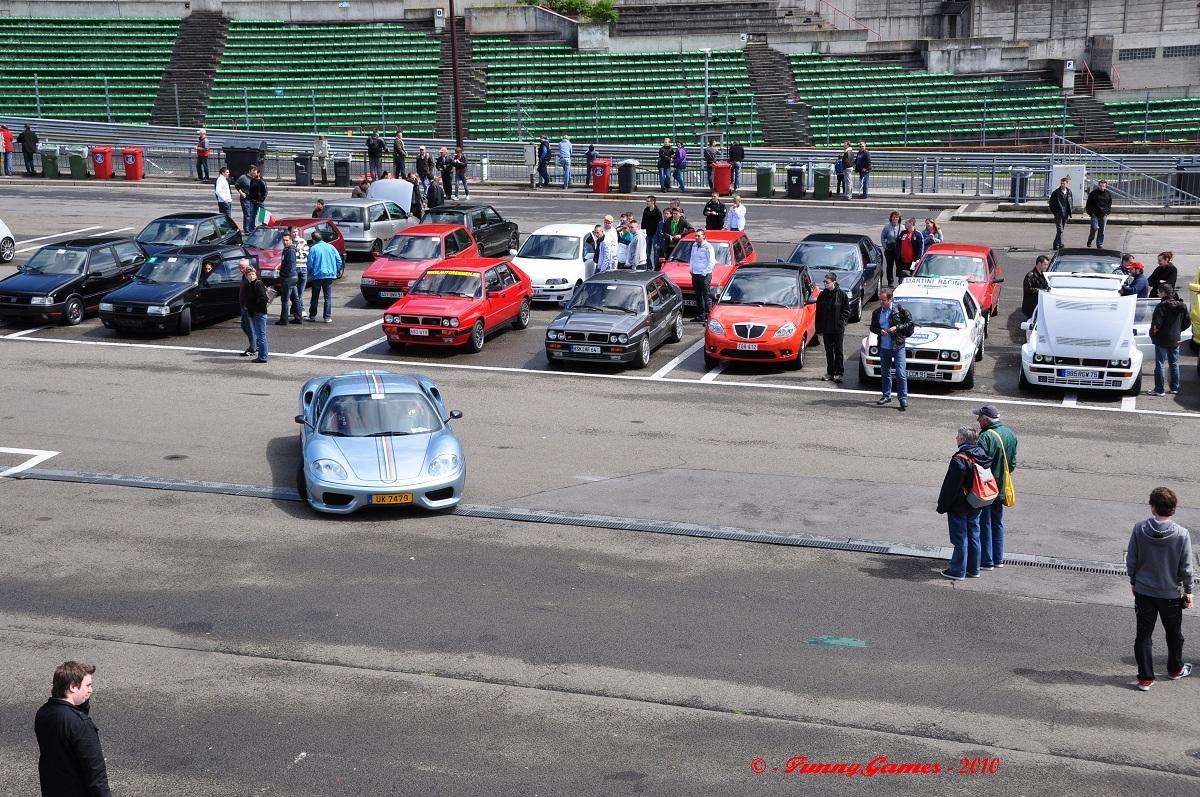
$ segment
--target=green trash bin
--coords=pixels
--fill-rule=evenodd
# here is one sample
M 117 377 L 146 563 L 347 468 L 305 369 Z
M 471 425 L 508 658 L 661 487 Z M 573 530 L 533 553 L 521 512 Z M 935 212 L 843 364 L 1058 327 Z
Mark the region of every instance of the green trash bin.
M 43 177 L 52 179 L 60 177 L 59 165 L 60 149 L 58 146 L 44 146 L 39 148 L 39 152 L 41 163 Z
M 69 150 L 69 160 L 70 174 L 72 179 L 83 180 L 89 177 L 87 165 L 89 158 L 89 150 L 85 147 L 73 148 Z
M 830 198 L 830 182 L 831 178 L 830 173 L 827 169 L 823 169 L 814 171 L 813 178 L 813 199 L 826 200 Z
M 764 164 L 758 166 L 756 170 L 757 183 L 756 184 L 756 196 L 762 198 L 768 198 L 774 195 L 774 180 L 776 168 L 775 164 Z

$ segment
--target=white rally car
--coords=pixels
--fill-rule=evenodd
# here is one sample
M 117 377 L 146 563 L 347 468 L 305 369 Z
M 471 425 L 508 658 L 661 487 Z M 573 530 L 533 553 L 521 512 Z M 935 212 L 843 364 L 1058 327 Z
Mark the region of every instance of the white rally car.
M 968 389 L 974 387 L 974 363 L 982 359 L 984 350 L 985 317 L 968 289 L 968 281 L 964 278 L 936 278 L 908 277 L 894 291 L 893 306 L 900 305 L 911 315 L 915 325 L 914 333 L 906 339 L 907 379 L 952 383 Z M 860 356 L 860 381 L 880 378 L 878 340 L 875 334 L 870 333 L 862 340 Z
M 595 253 L 586 236 L 593 231 L 593 225 L 560 223 L 541 227 L 528 236 L 514 258 L 513 263 L 530 277 L 533 290 L 533 301 L 562 303 L 571 298 L 575 289 L 595 272 Z

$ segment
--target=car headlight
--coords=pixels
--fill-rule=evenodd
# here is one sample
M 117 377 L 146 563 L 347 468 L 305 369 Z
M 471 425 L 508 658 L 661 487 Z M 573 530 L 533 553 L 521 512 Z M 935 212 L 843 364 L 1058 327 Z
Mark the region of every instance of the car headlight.
M 878 346 L 870 346 L 868 349 L 868 354 L 872 356 L 876 356 L 879 354 L 879 350 Z
M 564 285 L 568 284 L 568 280 L 565 278 L 550 278 L 545 281 L 546 286 L 557 285 Z
M 449 326 L 455 328 L 459 327 L 460 323 L 459 318 L 451 318 L 450 321 Z
M 443 452 L 431 460 L 428 466 L 427 471 L 430 476 L 436 476 L 449 475 L 457 472 L 461 467 L 461 460 L 457 453 L 449 452 Z
M 722 324 L 715 318 L 709 320 L 707 326 L 709 331 L 717 335 L 725 335 L 725 330 Z
M 795 323 L 789 322 L 779 328 L 774 334 L 773 338 L 785 338 L 794 335 L 796 331 Z
M 443 327 L 448 327 L 452 324 L 450 324 L 450 319 L 448 318 L 444 318 L 440 321 Z
M 554 330 L 547 330 L 546 336 L 548 340 L 559 340 L 559 333 Z
M 374 286 L 376 283 L 376 279 L 368 277 L 363 277 L 361 280 L 361 285 L 368 286 Z
M 324 480 L 341 481 L 345 481 L 349 478 L 347 472 L 341 464 L 333 460 L 327 459 L 319 459 L 314 462 L 312 467 L 317 477 Z
M 384 319 L 385 323 L 393 324 L 398 323 L 399 317 L 395 315 L 389 314 L 385 314 Z
M 961 353 L 957 351 L 950 351 L 950 359 L 956 361 L 960 360 L 961 357 Z
M 1131 361 L 1127 359 L 1122 359 L 1120 360 L 1110 360 L 1110 366 L 1117 367 L 1129 367 Z
M 629 339 L 627 335 L 623 334 L 610 334 L 610 343 L 624 344 L 628 342 Z
M 146 312 L 150 315 L 166 316 L 169 312 L 169 307 L 165 306 L 149 306 Z
M 1035 353 L 1033 356 L 1033 361 L 1036 363 L 1042 363 L 1046 361 L 1046 357 L 1041 354 Z
M 101 302 L 99 306 L 99 311 L 106 311 L 111 312 L 114 308 L 114 304 L 106 302 Z
M 53 298 L 48 296 L 35 296 L 30 298 L 30 304 L 35 305 L 49 305 L 53 304 Z

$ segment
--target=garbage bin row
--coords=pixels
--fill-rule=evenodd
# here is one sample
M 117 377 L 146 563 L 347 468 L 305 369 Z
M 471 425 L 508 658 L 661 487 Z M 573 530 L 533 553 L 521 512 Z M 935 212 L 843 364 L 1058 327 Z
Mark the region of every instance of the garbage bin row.
M 786 169 L 786 196 L 790 198 L 804 198 L 808 193 L 808 170 L 806 165 L 789 164 Z M 601 157 L 591 163 L 593 193 L 609 193 L 612 186 L 613 160 Z M 617 191 L 625 195 L 638 190 L 637 169 L 640 164 L 638 160 L 626 159 L 617 163 Z M 774 164 L 757 165 L 755 172 L 756 178 L 755 195 L 759 197 L 770 197 L 775 195 L 774 182 L 778 167 Z M 732 193 L 732 163 L 719 161 L 713 164 L 712 189 L 722 196 Z M 818 170 L 814 175 L 814 195 L 818 198 L 829 198 L 829 175 Z M 297 157 L 297 180 L 301 179 L 299 161 Z M 817 195 L 823 191 L 824 196 Z
M 66 177 L 80 180 L 89 178 L 88 163 L 92 163 L 92 171 L 96 179 L 110 179 L 114 177 L 114 148 L 110 146 L 76 146 L 42 145 L 38 148 L 43 178 L 54 179 Z M 140 147 L 126 147 L 119 150 L 125 179 L 132 181 L 144 179 L 144 150 Z M 64 170 L 61 160 L 65 155 L 67 159 Z

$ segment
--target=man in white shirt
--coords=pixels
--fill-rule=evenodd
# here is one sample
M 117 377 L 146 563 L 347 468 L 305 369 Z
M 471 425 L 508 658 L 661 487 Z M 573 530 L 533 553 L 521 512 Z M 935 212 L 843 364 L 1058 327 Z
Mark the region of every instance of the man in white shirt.
M 232 224 L 231 209 L 232 198 L 230 186 L 228 180 L 230 172 L 229 167 L 221 166 L 218 177 L 215 183 L 215 195 L 218 208 L 218 212 L 229 218 Z
M 742 203 L 739 195 L 735 194 L 732 198 L 732 203 L 726 213 L 724 229 L 734 231 L 745 231 L 747 208 Z
M 603 219 L 603 235 L 597 255 L 597 271 L 606 271 L 616 269 L 618 264 L 619 244 L 619 239 L 612 215 L 605 215 Z
M 711 305 L 710 289 L 712 273 L 716 258 L 714 248 L 707 242 L 704 230 L 697 230 L 695 240 L 692 246 L 689 261 L 693 291 L 696 304 L 696 314 L 695 319 L 702 322 L 706 321 Z

